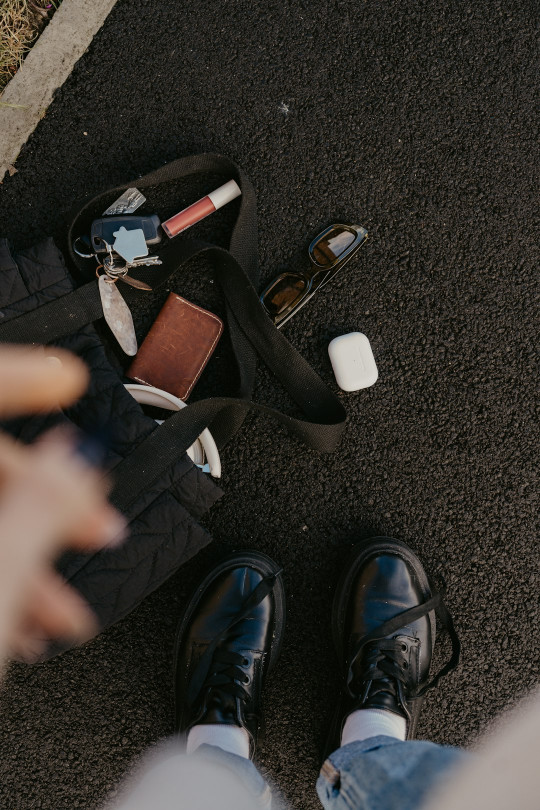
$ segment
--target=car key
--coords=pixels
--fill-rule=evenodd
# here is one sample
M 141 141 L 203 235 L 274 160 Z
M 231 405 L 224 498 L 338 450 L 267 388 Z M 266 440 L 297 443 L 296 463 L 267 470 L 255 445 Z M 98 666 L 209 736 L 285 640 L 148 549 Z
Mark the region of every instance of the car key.
M 159 217 L 154 214 L 145 216 L 126 215 L 102 217 L 92 222 L 90 235 L 93 249 L 97 254 L 107 252 L 107 245 L 112 245 L 115 240 L 114 233 L 118 231 L 123 227 L 128 231 L 142 229 L 147 245 L 157 244 L 161 241 L 162 233 Z

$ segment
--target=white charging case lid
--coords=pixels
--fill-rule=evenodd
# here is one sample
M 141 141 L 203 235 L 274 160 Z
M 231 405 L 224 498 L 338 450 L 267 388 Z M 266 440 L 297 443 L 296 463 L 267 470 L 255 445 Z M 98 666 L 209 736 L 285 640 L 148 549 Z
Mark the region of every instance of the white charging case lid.
M 221 478 L 221 463 L 219 453 L 214 440 L 209 430 L 205 429 L 199 437 L 187 451 L 188 455 L 196 465 L 209 472 L 215 478 Z M 158 407 L 172 411 L 178 411 L 187 406 L 185 402 L 165 391 L 152 386 L 133 384 L 125 384 L 125 388 L 139 404 Z M 160 425 L 163 420 L 156 420 Z M 205 468 L 207 461 L 208 469 Z
M 378 377 L 378 371 L 368 338 L 361 332 L 352 332 L 332 339 L 328 347 L 329 356 L 337 383 L 342 390 L 349 391 L 356 391 L 373 385 Z

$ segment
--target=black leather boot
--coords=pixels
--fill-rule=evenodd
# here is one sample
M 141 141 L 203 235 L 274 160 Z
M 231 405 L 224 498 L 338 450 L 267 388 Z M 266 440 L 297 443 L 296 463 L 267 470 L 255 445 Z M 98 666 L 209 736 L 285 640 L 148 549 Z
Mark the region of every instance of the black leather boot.
M 285 620 L 285 594 L 279 567 L 264 554 L 248 551 L 235 553 L 219 564 L 205 579 L 194 594 L 178 627 L 175 648 L 175 677 L 176 731 L 185 735 L 195 724 L 231 724 L 246 729 L 250 740 L 250 757 L 254 752 L 261 720 L 261 694 L 265 678 L 275 666 L 280 650 Z
M 407 739 L 413 739 L 420 710 L 426 691 L 458 664 L 460 645 L 450 616 L 439 594 L 434 593 L 420 560 L 405 543 L 391 538 L 375 537 L 356 546 L 342 576 L 335 595 L 332 617 L 332 631 L 337 653 L 344 672 L 344 689 L 333 720 L 325 756 L 339 746 L 345 718 L 357 709 L 381 709 L 395 713 L 405 718 L 407 723 Z M 429 672 L 436 635 L 435 620 L 436 612 L 450 634 L 453 647 L 452 658 L 430 683 Z

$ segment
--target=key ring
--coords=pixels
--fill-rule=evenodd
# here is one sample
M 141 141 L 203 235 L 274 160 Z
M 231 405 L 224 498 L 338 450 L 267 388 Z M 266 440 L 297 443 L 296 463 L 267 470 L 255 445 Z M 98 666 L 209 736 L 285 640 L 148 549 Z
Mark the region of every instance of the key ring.
M 97 262 L 96 276 L 100 277 L 99 270 L 103 269 L 105 274 L 114 281 L 124 277 L 128 274 L 128 267 L 127 263 L 122 267 L 115 266 L 115 259 L 111 245 L 100 237 L 99 239 L 105 244 L 108 254 L 101 263 L 96 253 L 84 257 L 95 257 Z M 84 255 L 78 251 L 75 252 L 82 256 Z M 74 251 L 75 249 L 75 243 L 74 244 Z
M 94 253 L 87 253 L 83 252 L 78 246 L 79 241 L 84 245 L 87 250 L 89 249 L 88 238 L 83 236 L 79 236 L 73 243 L 72 247 L 74 252 L 79 256 L 83 258 L 94 258 L 96 254 Z
M 128 267 L 127 263 L 123 266 L 119 267 L 115 266 L 115 262 L 114 258 L 112 254 L 112 250 L 109 246 L 109 253 L 108 257 L 104 258 L 102 265 L 106 274 L 111 278 L 117 279 L 125 277 L 128 273 Z
M 96 269 L 96 276 L 98 279 L 102 277 L 103 274 L 105 283 L 114 284 L 118 281 L 118 278 L 111 277 L 107 272 L 103 265 L 104 264 L 99 264 Z M 104 272 L 102 275 L 99 271 L 101 268 Z

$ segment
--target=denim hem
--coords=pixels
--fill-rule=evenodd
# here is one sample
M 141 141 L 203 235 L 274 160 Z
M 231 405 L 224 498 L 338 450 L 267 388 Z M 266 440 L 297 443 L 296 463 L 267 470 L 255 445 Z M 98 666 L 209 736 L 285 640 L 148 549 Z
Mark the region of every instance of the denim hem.
M 397 738 L 386 735 L 379 735 L 360 741 L 353 741 L 341 747 L 329 755 L 328 759 L 337 767 L 346 767 L 350 762 L 355 760 L 360 755 L 381 748 L 381 746 L 390 747 L 393 745 L 403 745 L 403 741 Z
M 325 810 L 418 810 L 436 782 L 445 777 L 450 769 L 465 759 L 467 755 L 459 749 L 423 741 L 402 741 L 392 737 L 380 735 L 361 741 L 351 742 L 332 753 L 322 766 L 317 785 L 317 792 Z

